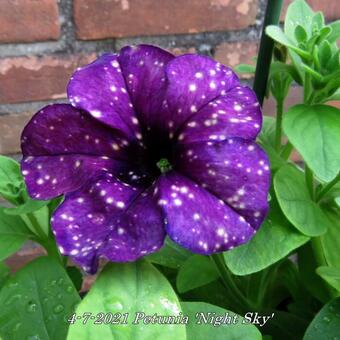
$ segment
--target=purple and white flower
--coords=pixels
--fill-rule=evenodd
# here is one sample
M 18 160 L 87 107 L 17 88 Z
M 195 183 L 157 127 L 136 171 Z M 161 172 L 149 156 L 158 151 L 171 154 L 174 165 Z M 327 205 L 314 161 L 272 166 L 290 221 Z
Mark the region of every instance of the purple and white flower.
M 142 45 L 135 47 L 125 47 L 117 54 L 106 54 L 73 74 L 68 86 L 68 97 L 71 104 L 55 104 L 47 106 L 35 114 L 24 130 L 22 136 L 22 170 L 30 196 L 39 199 L 49 199 L 65 194 L 65 199 L 53 214 L 52 227 L 61 253 L 69 255 L 88 272 L 95 273 L 100 256 L 116 262 L 133 261 L 162 247 L 166 234 L 174 241 L 195 253 L 208 254 L 225 251 L 248 241 L 260 226 L 268 211 L 267 197 L 270 181 L 269 163 L 266 153 L 254 142 L 262 126 L 262 114 L 254 92 L 241 84 L 233 71 L 208 57 L 191 54 L 176 57 L 164 50 L 153 46 Z

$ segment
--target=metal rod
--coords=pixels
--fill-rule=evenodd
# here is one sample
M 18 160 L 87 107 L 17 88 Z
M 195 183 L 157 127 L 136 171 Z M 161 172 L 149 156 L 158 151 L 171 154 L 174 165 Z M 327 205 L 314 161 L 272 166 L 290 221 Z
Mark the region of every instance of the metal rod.
M 265 34 L 265 30 L 268 25 L 276 25 L 279 23 L 283 0 L 268 0 L 265 14 L 260 45 L 257 62 L 255 76 L 254 84 L 253 88 L 261 105 L 262 106 L 266 90 L 271 60 L 273 51 L 274 43 L 272 39 Z

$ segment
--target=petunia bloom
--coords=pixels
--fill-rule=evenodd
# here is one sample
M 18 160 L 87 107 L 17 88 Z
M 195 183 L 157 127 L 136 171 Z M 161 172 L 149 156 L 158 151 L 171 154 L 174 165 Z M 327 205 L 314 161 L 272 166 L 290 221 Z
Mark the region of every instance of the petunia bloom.
M 100 256 L 115 262 L 133 261 L 162 247 L 166 234 L 174 241 L 195 253 L 208 254 L 225 251 L 248 241 L 260 226 L 267 213 L 267 200 L 270 178 L 268 157 L 255 141 L 263 123 L 261 109 L 254 93 L 249 87 L 241 85 L 235 73 L 230 69 L 205 56 L 188 54 L 176 57 L 162 49 L 147 44 L 134 47 L 125 47 L 117 54 L 106 54 L 90 64 L 76 71 L 71 78 L 67 91 L 70 104 L 54 104 L 41 109 L 31 120 L 22 133 L 22 170 L 30 196 L 39 199 L 49 199 L 65 194 L 65 199 L 53 214 L 52 227 L 61 253 L 68 255 L 88 272 L 95 273 Z

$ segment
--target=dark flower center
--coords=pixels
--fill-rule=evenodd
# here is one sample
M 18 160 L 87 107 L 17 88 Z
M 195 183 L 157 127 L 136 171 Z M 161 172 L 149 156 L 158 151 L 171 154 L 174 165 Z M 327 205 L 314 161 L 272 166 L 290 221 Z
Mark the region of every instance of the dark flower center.
M 159 176 L 163 173 L 167 172 L 173 168 L 174 162 L 173 142 L 167 136 L 167 132 L 161 133 L 155 129 L 151 132 L 143 134 L 143 140 L 146 148 L 143 157 L 142 162 L 146 168 L 149 175 L 153 177 L 154 179 Z
M 123 181 L 130 184 L 146 186 L 150 185 L 162 174 L 172 170 L 175 166 L 175 157 L 174 146 L 176 143 L 167 136 L 169 132 L 161 132 L 156 129 L 142 133 L 144 147 L 141 148 L 135 144 L 131 144 L 128 151 L 130 155 L 131 159 L 130 167 L 120 173 L 119 178 Z

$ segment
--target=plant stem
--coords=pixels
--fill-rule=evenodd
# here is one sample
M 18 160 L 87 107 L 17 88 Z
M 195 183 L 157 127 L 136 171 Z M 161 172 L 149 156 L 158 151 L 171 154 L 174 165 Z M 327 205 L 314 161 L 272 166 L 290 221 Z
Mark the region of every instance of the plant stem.
M 317 202 L 321 200 L 322 197 L 334 186 L 340 179 L 340 171 L 337 176 L 330 182 L 323 186 L 323 187 L 318 194 L 316 200 Z
M 274 1 L 268 1 L 267 4 L 263 26 L 261 39 L 255 74 L 254 84 L 253 88 L 257 96 L 259 102 L 261 106 L 262 106 L 266 90 L 268 78 L 272 55 L 274 45 L 274 41 L 266 35 L 265 30 L 268 25 L 278 25 L 283 1 L 284 0 L 276 0 Z
M 314 177 L 313 173 L 309 167 L 305 163 L 305 179 L 306 183 L 310 196 L 313 201 L 315 200 L 314 189 Z
M 319 266 L 327 266 L 327 264 L 326 259 L 325 259 L 322 245 L 320 237 L 312 237 L 311 240 L 312 247 L 316 262 L 318 265 Z
M 212 260 L 215 264 L 222 280 L 226 288 L 230 290 L 233 295 L 243 306 L 245 308 L 249 307 L 249 308 L 253 309 L 253 306 L 251 306 L 250 301 L 247 300 L 237 286 L 231 274 L 224 261 L 223 254 L 221 253 L 217 253 L 210 256 Z
M 304 87 L 304 104 L 308 104 L 309 102 L 310 93 L 312 89 L 311 88 L 311 78 L 310 74 L 306 72 L 305 76 Z
M 285 160 L 288 160 L 293 149 L 294 148 L 292 144 L 288 141 L 284 147 L 283 148 L 281 153 L 281 157 Z
M 47 239 L 47 235 L 45 234 L 38 221 L 34 215 L 33 213 L 28 213 L 26 215 L 28 219 L 34 228 L 34 230 L 38 235 L 41 240 L 43 240 Z
M 63 261 L 61 256 L 58 250 L 55 242 L 54 239 L 49 238 L 44 232 L 36 218 L 33 213 L 30 213 L 26 215 L 29 220 L 34 228 L 34 229 L 38 235 L 38 237 L 36 241 L 40 243 L 46 250 L 49 256 L 53 257 L 54 258 L 64 266 Z
M 316 267 L 324 266 L 328 266 L 327 260 L 326 260 L 323 247 L 320 236 L 316 237 L 312 237 L 311 240 L 311 247 L 316 265 Z M 325 281 L 323 281 L 323 284 L 326 289 L 330 299 L 332 299 L 338 296 L 338 292 L 331 286 Z
M 278 100 L 277 103 L 276 108 L 277 106 L 276 117 L 276 121 L 275 140 L 275 147 L 278 152 L 279 152 L 281 147 L 282 131 L 282 125 L 283 107 L 283 100 Z
M 62 257 L 57 248 L 55 241 L 52 239 L 48 239 L 44 241 L 41 241 L 41 245 L 43 245 L 47 252 L 49 256 L 50 256 L 57 260 L 63 267 L 65 266 L 65 262 Z

